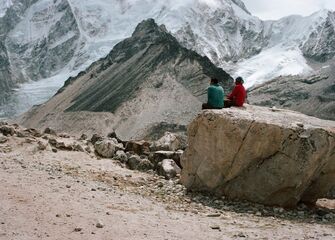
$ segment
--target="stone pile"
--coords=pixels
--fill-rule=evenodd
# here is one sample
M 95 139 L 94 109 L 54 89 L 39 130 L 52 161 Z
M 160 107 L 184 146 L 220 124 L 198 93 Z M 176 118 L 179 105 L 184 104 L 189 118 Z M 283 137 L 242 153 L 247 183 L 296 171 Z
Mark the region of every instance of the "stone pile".
M 93 142 L 91 139 L 92 144 L 94 143 L 95 152 L 101 157 L 117 160 L 126 165 L 130 169 L 146 172 L 150 171 L 154 171 L 168 179 L 178 177 L 181 171 L 180 159 L 186 146 L 186 142 L 182 137 L 172 133 L 166 132 L 162 138 L 154 142 L 151 142 L 143 140 L 138 141 L 134 140 L 128 141 L 123 141 L 119 139 L 115 133 L 111 134 L 108 134 L 106 138 L 101 136 L 95 135 L 93 137 Z

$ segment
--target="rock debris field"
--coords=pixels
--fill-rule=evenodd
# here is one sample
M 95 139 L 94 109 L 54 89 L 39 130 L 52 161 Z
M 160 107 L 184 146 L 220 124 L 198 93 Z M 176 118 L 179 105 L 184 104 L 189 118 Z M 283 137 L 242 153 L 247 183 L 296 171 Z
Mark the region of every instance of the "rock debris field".
M 150 147 L 143 141 L 124 146 L 111 135 L 109 140 L 97 137 L 87 140 L 86 135 L 79 139 L 63 134 L 57 134 L 49 128 L 43 133 L 33 129 L 24 129 L 18 126 L 0 123 L 0 240 L 15 239 L 144 239 L 295 239 L 335 239 L 335 202 L 325 199 L 319 201 L 317 207 L 311 208 L 301 204 L 294 210 L 265 206 L 243 202 L 233 202 L 226 199 L 187 191 L 179 182 L 178 149 L 174 149 L 175 155 L 167 150 L 160 152 L 173 158 L 160 164 L 154 161 L 158 155 L 147 152 Z M 94 149 L 98 145 L 103 153 L 111 154 L 112 158 L 102 158 Z M 113 154 L 100 147 L 103 140 L 112 150 Z M 153 146 L 158 150 L 159 143 Z M 177 141 L 170 136 L 170 140 Z

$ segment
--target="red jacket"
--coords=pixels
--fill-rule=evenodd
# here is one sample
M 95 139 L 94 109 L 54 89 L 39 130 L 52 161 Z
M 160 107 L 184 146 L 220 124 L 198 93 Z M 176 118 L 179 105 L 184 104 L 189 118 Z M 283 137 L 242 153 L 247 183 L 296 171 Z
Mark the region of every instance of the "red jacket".
M 241 84 L 236 84 L 236 85 L 231 94 L 229 96 L 228 94 L 228 99 L 233 101 L 234 102 L 234 106 L 242 107 L 245 101 L 246 97 L 246 91 L 243 85 Z

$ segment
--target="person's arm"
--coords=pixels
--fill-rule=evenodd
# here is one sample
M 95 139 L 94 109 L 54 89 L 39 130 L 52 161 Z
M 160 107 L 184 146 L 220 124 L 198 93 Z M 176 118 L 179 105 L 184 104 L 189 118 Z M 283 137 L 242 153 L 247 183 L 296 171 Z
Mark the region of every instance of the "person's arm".
M 233 90 L 231 93 L 231 94 L 228 95 L 228 99 L 232 100 L 235 96 L 236 98 L 237 93 L 237 89 L 235 86 Z
M 211 89 L 209 86 L 207 89 L 207 102 L 209 102 L 211 94 Z

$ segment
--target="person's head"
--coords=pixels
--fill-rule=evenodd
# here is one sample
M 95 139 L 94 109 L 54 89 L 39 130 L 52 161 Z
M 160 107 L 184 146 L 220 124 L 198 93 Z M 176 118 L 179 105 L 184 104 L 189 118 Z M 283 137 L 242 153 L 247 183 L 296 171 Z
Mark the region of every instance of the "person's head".
M 219 82 L 219 80 L 215 78 L 212 78 L 210 84 L 218 84 Z
M 242 77 L 238 77 L 235 79 L 235 83 L 238 84 L 243 84 L 244 82 L 243 78 Z

